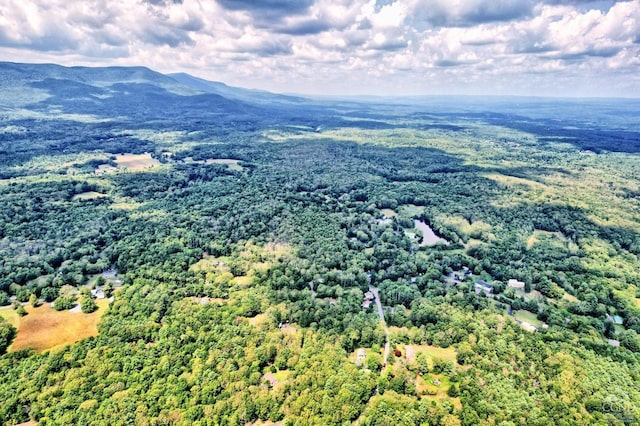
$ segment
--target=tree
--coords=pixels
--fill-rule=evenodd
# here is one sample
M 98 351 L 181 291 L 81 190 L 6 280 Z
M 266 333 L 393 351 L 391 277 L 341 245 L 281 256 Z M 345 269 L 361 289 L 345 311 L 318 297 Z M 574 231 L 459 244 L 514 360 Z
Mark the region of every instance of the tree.
M 58 296 L 59 292 L 58 288 L 52 287 L 48 287 L 43 289 L 41 295 L 43 299 L 47 302 L 51 302 L 55 300 Z
M 35 294 L 31 294 L 30 299 L 29 297 L 29 302 L 34 308 L 40 306 L 40 302 L 38 298 Z
M 620 344 L 630 350 L 634 352 L 640 352 L 640 338 L 637 333 L 633 330 L 625 330 L 621 332 L 620 331 L 619 336 Z
M 95 286 L 97 287 L 101 287 L 102 286 L 106 283 L 106 279 L 101 275 L 99 275 L 95 282 Z
M 95 312 L 98 308 L 97 304 L 91 296 L 84 296 L 81 301 L 80 303 L 82 312 L 87 314 L 90 313 Z
M 104 288 L 104 293 L 106 298 L 110 298 L 113 294 L 114 288 L 113 284 L 110 280 L 109 282 L 107 282 Z
M 0 317 L 0 355 L 5 353 L 8 347 L 12 342 L 16 335 L 17 331 L 13 326 L 4 320 L 4 318 Z
M 53 303 L 53 308 L 58 311 L 66 310 L 70 309 L 74 306 L 76 301 L 76 297 L 73 295 L 67 295 L 65 296 L 59 296 Z
M 19 305 L 16 310 L 16 312 L 20 317 L 25 316 L 28 314 L 25 309 L 23 305 Z

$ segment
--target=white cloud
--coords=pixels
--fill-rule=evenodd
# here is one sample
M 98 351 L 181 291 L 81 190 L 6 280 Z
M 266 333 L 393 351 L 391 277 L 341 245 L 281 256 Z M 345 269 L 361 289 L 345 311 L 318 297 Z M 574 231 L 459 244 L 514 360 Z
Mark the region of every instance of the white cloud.
M 567 94 L 575 94 L 579 87 L 571 87 L 572 78 L 590 82 L 605 94 L 640 94 L 636 79 L 628 76 L 640 73 L 640 0 L 613 2 L 609 4 L 552 0 L 394 0 L 378 4 L 373 0 L 259 0 L 219 0 L 149 1 L 111 0 L 107 8 L 102 0 L 5 0 L 0 5 L 0 59 L 16 61 L 46 61 L 67 64 L 144 65 L 164 71 L 184 71 L 234 84 L 280 91 L 416 94 L 430 92 L 471 93 L 562 94 L 557 85 L 563 83 Z M 609 87 L 615 88 L 615 92 L 604 92 Z

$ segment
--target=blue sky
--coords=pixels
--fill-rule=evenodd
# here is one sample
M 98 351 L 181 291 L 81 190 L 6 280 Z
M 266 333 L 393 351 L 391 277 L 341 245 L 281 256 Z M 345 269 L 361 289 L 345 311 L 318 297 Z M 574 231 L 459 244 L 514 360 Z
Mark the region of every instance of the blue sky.
M 143 65 L 162 72 L 185 72 L 234 85 L 283 92 L 335 95 L 416 95 L 467 94 L 565 96 L 613 96 L 640 97 L 640 1 L 510 0 L 130 0 L 3 0 L 0 4 L 0 60 L 20 62 L 51 62 L 66 65 Z

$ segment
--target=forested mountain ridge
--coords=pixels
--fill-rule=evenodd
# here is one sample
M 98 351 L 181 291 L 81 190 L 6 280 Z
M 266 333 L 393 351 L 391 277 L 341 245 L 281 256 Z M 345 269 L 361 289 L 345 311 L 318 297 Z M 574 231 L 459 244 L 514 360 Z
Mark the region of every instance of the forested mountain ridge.
M 41 424 L 339 424 L 386 425 L 637 424 L 640 418 L 640 218 L 639 128 L 632 118 L 608 125 L 607 115 L 620 107 L 617 102 L 532 100 L 508 108 L 467 98 L 452 105 L 440 101 L 318 102 L 257 102 L 197 91 L 147 69 L 76 69 L 42 65 L 0 64 L 0 128 L 0 303 L 0 366 L 0 421 L 8 425 L 33 420 Z M 78 302 L 78 310 L 102 314 L 94 333 L 61 337 L 53 343 L 36 339 L 33 321 L 49 324 L 91 313 L 66 311 Z M 600 120 L 583 120 L 572 112 L 578 105 Z M 379 320 L 374 290 L 378 289 L 385 322 Z

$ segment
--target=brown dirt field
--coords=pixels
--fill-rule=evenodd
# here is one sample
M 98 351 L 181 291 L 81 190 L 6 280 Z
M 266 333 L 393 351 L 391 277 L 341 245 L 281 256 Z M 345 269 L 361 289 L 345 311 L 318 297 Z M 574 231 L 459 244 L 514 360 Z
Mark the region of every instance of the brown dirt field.
M 31 305 L 24 306 L 29 315 L 19 318 L 17 327 L 18 331 L 17 336 L 9 350 L 14 351 L 30 348 L 40 352 L 70 344 L 85 338 L 98 335 L 97 325 L 100 318 L 107 309 L 109 302 L 105 299 L 96 300 L 99 309 L 92 314 L 74 313 L 67 311 L 55 311 L 48 303 L 34 309 Z
M 160 165 L 160 162 L 152 158 L 150 152 L 145 154 L 130 154 L 118 155 L 115 161 L 120 168 L 125 168 L 131 171 L 138 171 L 148 169 Z
M 385 218 L 391 218 L 396 217 L 398 216 L 396 212 L 391 209 L 388 209 L 384 208 L 386 209 L 381 209 L 381 212 Z

